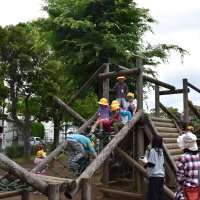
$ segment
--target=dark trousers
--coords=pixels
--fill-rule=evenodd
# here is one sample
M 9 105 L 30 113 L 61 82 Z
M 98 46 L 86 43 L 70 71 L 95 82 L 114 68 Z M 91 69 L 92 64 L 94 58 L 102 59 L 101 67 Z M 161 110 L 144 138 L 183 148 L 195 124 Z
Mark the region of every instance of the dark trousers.
M 150 177 L 149 180 L 148 195 L 148 196 L 147 200 L 164 200 L 163 183 L 164 185 L 164 177 Z

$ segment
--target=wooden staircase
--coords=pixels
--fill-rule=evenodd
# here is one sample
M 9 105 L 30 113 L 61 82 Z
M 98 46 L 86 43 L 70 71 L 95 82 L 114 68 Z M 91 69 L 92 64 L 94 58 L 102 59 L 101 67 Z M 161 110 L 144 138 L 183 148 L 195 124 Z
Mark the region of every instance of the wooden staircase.
M 181 133 L 179 128 L 175 122 L 171 119 L 160 118 L 156 117 L 151 117 L 152 124 L 153 124 L 155 129 L 156 129 L 158 134 L 163 138 L 164 144 L 168 152 L 168 156 L 169 154 L 174 163 L 173 163 L 176 167 L 176 163 L 180 156 L 183 152 L 183 150 L 178 146 L 177 142 L 177 138 Z

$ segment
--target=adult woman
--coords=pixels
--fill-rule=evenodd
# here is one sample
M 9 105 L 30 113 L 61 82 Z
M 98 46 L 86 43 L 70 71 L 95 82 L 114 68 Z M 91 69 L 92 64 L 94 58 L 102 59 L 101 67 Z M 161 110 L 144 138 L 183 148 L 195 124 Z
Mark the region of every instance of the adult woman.
M 190 125 L 188 128 L 187 126 L 186 132 L 177 138 L 177 142 L 179 146 L 184 152 L 181 156 L 178 161 L 177 168 L 177 182 L 179 183 L 179 187 L 175 195 L 175 199 L 178 200 L 188 200 L 190 199 L 187 195 L 186 191 L 193 190 L 193 194 L 194 194 L 196 189 L 196 199 L 198 199 L 199 186 L 199 182 L 200 158 L 199 154 L 197 153 L 198 147 L 196 141 L 197 141 L 197 137 L 192 132 L 193 130 Z

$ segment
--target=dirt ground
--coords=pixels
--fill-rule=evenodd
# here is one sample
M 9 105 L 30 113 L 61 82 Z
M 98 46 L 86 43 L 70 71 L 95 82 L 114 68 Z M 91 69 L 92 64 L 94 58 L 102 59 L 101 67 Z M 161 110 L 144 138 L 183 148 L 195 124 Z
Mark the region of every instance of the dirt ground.
M 96 173 L 92 178 L 91 183 L 92 181 L 92 200 L 95 200 L 95 198 L 102 195 L 102 194 L 99 190 L 99 189 L 101 186 L 100 181 L 100 177 L 99 173 Z M 47 196 L 40 194 L 35 195 L 34 192 L 30 192 L 30 200 L 47 200 L 48 198 Z M 34 168 L 35 165 L 32 160 L 31 162 L 24 164 L 20 165 L 26 169 L 30 170 Z M 17 196 L 13 197 L 6 198 L 4 199 L 15 200 L 21 200 L 21 196 Z M 74 200 L 79 200 L 81 199 L 81 195 L 79 191 L 73 199 Z M 63 195 L 65 194 L 61 194 L 60 196 L 60 200 L 64 200 L 68 199 Z M 7 172 L 0 170 L 0 176 L 3 176 Z M 48 172 L 47 170 L 47 173 L 49 176 Z M 59 166 L 58 167 L 59 169 Z

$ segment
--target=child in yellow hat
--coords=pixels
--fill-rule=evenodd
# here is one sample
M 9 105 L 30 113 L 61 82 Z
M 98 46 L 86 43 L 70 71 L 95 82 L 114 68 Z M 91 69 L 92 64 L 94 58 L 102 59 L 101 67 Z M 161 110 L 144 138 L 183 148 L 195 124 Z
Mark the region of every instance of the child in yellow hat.
M 109 106 L 108 101 L 106 98 L 101 98 L 99 102 L 98 101 L 99 106 L 98 109 L 97 113 L 98 111 L 98 116 L 97 120 L 92 127 L 92 128 L 90 132 L 87 136 L 90 137 L 93 135 L 97 127 L 99 126 L 100 131 L 98 135 L 101 137 L 103 137 L 103 123 L 104 121 L 108 121 L 111 117 L 112 119 L 112 112 Z
M 116 78 L 119 81 L 115 84 L 114 89 L 114 90 L 116 94 L 116 99 L 119 103 L 122 108 L 124 108 L 126 100 L 126 97 L 128 93 L 128 87 L 126 83 L 124 82 L 126 79 L 126 77 L 124 76 L 120 76 Z

